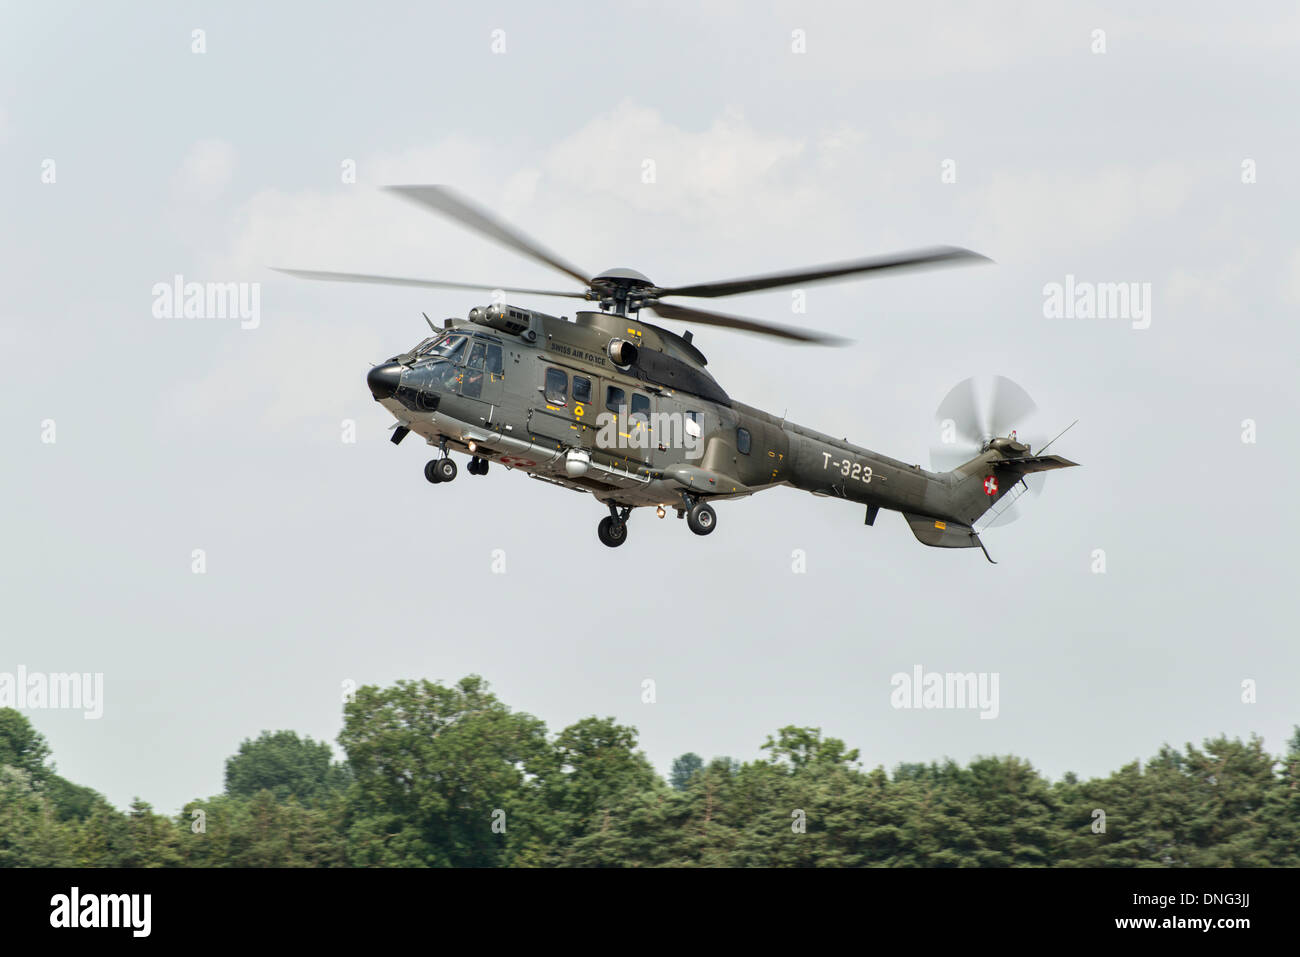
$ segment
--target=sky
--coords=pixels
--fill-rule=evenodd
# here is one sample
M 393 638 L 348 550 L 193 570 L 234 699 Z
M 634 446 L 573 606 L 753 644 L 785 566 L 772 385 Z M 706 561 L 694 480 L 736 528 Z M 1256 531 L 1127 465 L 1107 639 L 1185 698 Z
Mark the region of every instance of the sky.
M 1300 718 L 1294 495 L 1298 402 L 1300 14 L 1292 4 L 1068 4 L 852 3 L 394 4 L 181 2 L 96 6 L 6 3 L 0 9 L 0 354 L 3 358 L 0 672 L 103 674 L 102 718 L 69 709 L 24 709 L 51 744 L 60 773 L 124 806 L 138 795 L 166 813 L 221 790 L 224 759 L 263 730 L 289 729 L 334 743 L 347 687 L 482 674 L 506 703 L 559 729 L 593 713 L 637 727 L 644 752 L 663 773 L 685 751 L 752 760 L 779 726 L 815 726 L 859 749 L 864 767 L 1014 753 L 1049 775 L 1101 775 L 1170 745 L 1256 733 L 1278 754 Z M 430 317 L 462 316 L 488 294 L 300 282 L 270 270 L 279 265 L 555 288 L 555 274 L 380 190 L 396 183 L 448 183 L 591 272 L 627 265 L 668 286 L 939 244 L 968 246 L 996 264 L 806 288 L 801 314 L 789 289 L 726 300 L 725 310 L 847 336 L 847 348 L 799 346 L 720 329 L 692 328 L 713 374 L 734 398 L 905 461 L 928 465 L 939 401 L 965 377 L 1005 375 L 1034 396 L 1041 431 L 1079 423 L 1052 448 L 1083 466 L 1051 474 L 1019 520 L 984 536 L 990 552 L 923 548 L 893 512 L 864 527 L 861 507 L 781 488 L 717 506 L 718 529 L 705 539 L 642 510 L 617 551 L 597 542 L 598 502 L 503 470 L 434 487 L 421 476 L 428 447 L 388 443 L 390 418 L 365 389 L 366 369 L 420 340 Z M 257 321 L 158 315 L 156 285 L 185 281 L 259 284 Z M 998 709 L 896 707 L 894 675 L 931 672 L 997 675 Z M 1146 318 L 1053 315 L 1046 290 L 1067 283 L 1137 283 Z M 515 304 L 557 313 L 569 304 L 512 297 Z

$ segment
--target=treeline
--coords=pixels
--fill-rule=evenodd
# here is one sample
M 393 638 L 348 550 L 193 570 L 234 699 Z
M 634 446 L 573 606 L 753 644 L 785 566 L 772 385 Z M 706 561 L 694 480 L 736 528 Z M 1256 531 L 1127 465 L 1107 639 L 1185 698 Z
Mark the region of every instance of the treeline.
M 226 763 L 224 794 L 189 804 L 173 819 L 138 800 L 123 814 L 94 792 L 57 776 L 45 741 L 21 713 L 0 709 L 0 866 L 252 867 L 341 866 L 826 866 L 1004 867 L 1300 866 L 1300 728 L 1282 761 L 1264 752 L 1261 741 L 1220 738 L 1181 751 L 1166 747 L 1144 765 L 1129 764 L 1104 779 L 1047 781 L 1026 761 L 1007 756 L 862 771 L 857 751 L 813 728 L 784 727 L 764 745 L 765 758 L 747 763 L 682 755 L 665 782 L 636 747 L 636 731 L 609 719 L 587 718 L 551 736 L 541 721 L 503 704 L 473 675 L 450 687 L 425 681 L 362 689 L 344 709 L 343 761 L 335 762 L 328 745 L 284 730 L 245 741 Z

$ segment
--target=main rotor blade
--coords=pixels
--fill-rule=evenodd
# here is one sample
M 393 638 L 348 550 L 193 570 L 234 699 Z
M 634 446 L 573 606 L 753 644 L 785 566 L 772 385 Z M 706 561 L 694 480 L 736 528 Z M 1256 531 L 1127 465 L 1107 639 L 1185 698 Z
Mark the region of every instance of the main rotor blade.
M 499 220 L 447 187 L 434 185 L 385 186 L 401 196 L 449 217 L 513 250 L 567 274 L 585 286 L 590 286 L 592 278 L 584 271 L 568 263 L 513 227 Z
M 493 290 L 498 289 L 521 294 L 582 299 L 587 297 L 584 292 L 544 290 L 465 283 L 326 271 L 316 271 L 271 267 L 276 271 L 304 279 L 366 283 L 434 288 L 470 290 Z
M 991 261 L 986 257 L 963 248 L 944 246 L 907 252 L 814 266 L 802 269 L 729 280 L 658 289 L 656 295 L 660 296 L 719 297 L 785 286 L 823 282 L 865 273 L 930 267 L 948 264 Z
M 682 321 L 730 328 L 798 341 L 827 345 L 847 345 L 850 340 L 813 331 L 794 328 L 747 318 L 656 301 L 644 303 L 641 309 L 648 309 L 665 318 Z

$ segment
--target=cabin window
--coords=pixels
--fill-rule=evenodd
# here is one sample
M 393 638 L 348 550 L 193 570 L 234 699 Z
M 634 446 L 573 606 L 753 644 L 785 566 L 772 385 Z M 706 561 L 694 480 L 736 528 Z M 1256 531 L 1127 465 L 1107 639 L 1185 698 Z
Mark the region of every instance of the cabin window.
M 585 377 L 574 375 L 572 381 L 572 396 L 575 403 L 589 403 L 591 400 L 591 380 Z
M 645 425 L 649 424 L 649 416 L 651 407 L 650 398 L 646 395 L 634 392 L 631 397 L 630 414 L 630 420 L 634 422 L 639 422 Z
M 487 347 L 487 371 L 494 376 L 502 376 L 504 373 L 503 354 L 501 345 L 489 344 Z
M 746 455 L 750 454 L 751 448 L 751 437 L 749 431 L 743 428 L 738 428 L 736 433 L 737 447 L 738 452 Z
M 548 368 L 546 372 L 544 393 L 546 401 L 552 405 L 563 406 L 567 404 L 568 381 L 566 373 L 556 368 Z
M 610 385 L 607 389 L 606 409 L 618 413 L 626 404 L 626 398 L 624 390 Z
M 702 433 L 701 418 L 701 414 L 697 411 L 688 410 L 684 412 L 684 429 L 687 434 L 697 438 L 701 437 Z

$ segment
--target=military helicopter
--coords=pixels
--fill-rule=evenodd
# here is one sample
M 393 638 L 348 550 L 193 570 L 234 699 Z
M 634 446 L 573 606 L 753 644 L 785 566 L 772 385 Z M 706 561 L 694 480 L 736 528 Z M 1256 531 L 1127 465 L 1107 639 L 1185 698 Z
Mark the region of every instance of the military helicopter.
M 629 516 L 635 508 L 653 507 L 661 519 L 672 508 L 696 535 L 712 534 L 717 524 L 714 501 L 742 498 L 781 484 L 866 505 L 865 524 L 873 525 L 881 508 L 900 512 L 921 544 L 946 548 L 984 548 L 974 524 L 1027 475 L 1077 464 L 1004 434 L 996 395 L 984 416 L 968 401 L 958 429 L 973 455 L 946 472 L 927 471 L 733 400 L 706 369 L 707 360 L 688 330 L 680 334 L 642 320 L 645 311 L 664 319 L 739 330 L 805 343 L 844 343 L 825 334 L 666 301 L 681 298 L 711 298 L 855 277 L 988 260 L 962 247 L 938 247 L 736 279 L 661 287 L 633 268 L 616 268 L 591 276 L 445 186 L 394 186 L 387 189 L 564 274 L 579 285 L 571 290 L 498 289 L 527 296 L 566 297 L 596 304 L 568 319 L 497 301 L 471 309 L 466 320 L 447 319 L 440 330 L 425 316 L 433 335 L 369 370 L 366 380 L 372 396 L 394 416 L 393 444 L 414 432 L 439 451 L 423 470 L 429 483 L 446 484 L 458 477 L 452 451 L 469 454 L 468 473 L 485 476 L 493 463 L 561 487 L 591 494 L 609 510 L 596 529 L 601 543 L 614 548 L 627 541 Z M 299 278 L 462 290 L 500 288 L 477 284 L 350 273 L 281 269 Z

